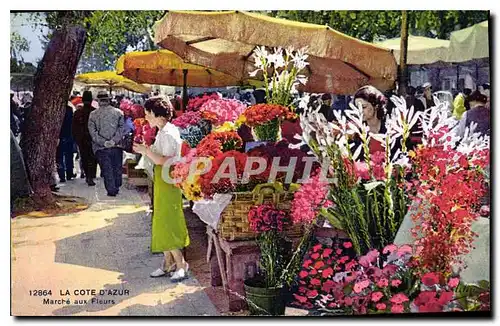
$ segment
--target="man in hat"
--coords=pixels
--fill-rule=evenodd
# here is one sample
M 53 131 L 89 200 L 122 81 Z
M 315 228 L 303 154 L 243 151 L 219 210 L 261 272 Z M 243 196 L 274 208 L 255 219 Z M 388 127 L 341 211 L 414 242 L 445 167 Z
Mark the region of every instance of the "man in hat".
M 92 147 L 92 139 L 88 128 L 90 115 L 95 109 L 92 105 L 93 98 L 91 91 L 84 91 L 82 98 L 83 103 L 83 107 L 77 110 L 74 114 L 72 127 L 73 137 L 78 146 L 81 159 L 81 166 L 86 178 L 86 181 L 89 186 L 95 186 L 94 178 L 96 177 L 97 162 Z
M 476 128 L 474 129 L 474 133 L 479 133 L 482 135 L 490 135 L 490 111 L 488 107 L 486 107 L 487 97 L 479 92 L 481 91 L 476 90 L 469 95 L 467 99 L 470 109 L 463 114 L 458 127 L 457 135 L 461 137 L 465 134 L 465 129 L 471 127 L 472 122 L 476 123 Z
M 431 83 L 427 82 L 422 85 L 423 93 L 423 97 L 419 99 L 421 100 L 423 104 L 425 109 L 427 109 L 435 106 L 434 97 L 433 99 L 432 91 L 432 87 Z
M 123 151 L 120 145 L 123 137 L 124 129 L 124 117 L 122 111 L 111 106 L 111 99 L 108 93 L 100 91 L 97 96 L 99 108 L 90 113 L 88 126 L 90 135 L 92 139 L 92 144 L 93 150 L 101 168 L 106 190 L 108 195 L 113 197 L 117 195 L 122 184 L 122 169 Z

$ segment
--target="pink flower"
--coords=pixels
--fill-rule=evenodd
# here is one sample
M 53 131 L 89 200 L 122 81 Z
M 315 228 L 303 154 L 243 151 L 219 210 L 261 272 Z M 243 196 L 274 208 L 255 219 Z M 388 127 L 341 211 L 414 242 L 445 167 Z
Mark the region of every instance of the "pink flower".
M 404 306 L 399 304 L 396 304 L 391 307 L 391 312 L 394 313 L 403 313 L 404 311 Z
M 343 244 L 344 248 L 346 248 L 347 249 L 352 247 L 352 243 L 350 242 L 344 242 Z
M 355 162 L 354 163 L 354 169 L 357 177 L 361 178 L 363 180 L 369 180 L 370 178 L 368 165 L 364 162 L 361 162 L 357 161 Z
M 392 244 L 391 244 L 389 245 L 388 245 L 384 248 L 382 252 L 383 252 L 383 254 L 391 253 L 397 251 L 398 247 L 396 245 Z
M 451 278 L 448 283 L 448 286 L 453 289 L 453 288 L 457 287 L 460 281 L 459 278 L 455 277 L 457 278 Z
M 361 292 L 370 285 L 370 281 L 369 280 L 365 280 L 355 284 L 353 289 L 355 293 L 359 293 Z
M 353 299 L 350 297 L 346 297 L 344 301 L 344 302 L 347 306 L 351 306 L 353 303 Z
M 391 281 L 391 285 L 394 287 L 398 287 L 402 282 L 400 280 L 396 279 L 395 279 Z
M 380 310 L 385 310 L 386 308 L 386 304 L 384 303 L 378 303 L 376 306 L 377 309 Z
M 393 303 L 396 304 L 401 304 L 410 300 L 408 298 L 404 293 L 399 293 L 395 295 L 389 300 Z
M 388 286 L 389 284 L 388 280 L 384 278 L 380 279 L 377 283 L 377 286 L 383 288 Z
M 411 254 L 413 253 L 413 250 L 411 246 L 407 245 L 402 245 L 398 250 L 398 256 L 401 257 L 405 255 L 406 253 Z
M 371 295 L 371 299 L 373 302 L 377 302 L 383 297 L 383 293 L 379 291 L 375 292 L 374 291 Z

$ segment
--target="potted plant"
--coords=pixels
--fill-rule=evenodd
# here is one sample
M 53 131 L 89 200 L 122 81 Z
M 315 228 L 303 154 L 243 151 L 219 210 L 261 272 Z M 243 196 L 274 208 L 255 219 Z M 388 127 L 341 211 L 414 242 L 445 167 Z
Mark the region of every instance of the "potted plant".
M 285 308 L 289 286 L 297 273 L 300 265 L 300 259 L 310 233 L 306 230 L 295 251 L 296 252 L 292 252 L 293 245 L 291 240 L 286 237 L 284 231 L 287 226 L 291 225 L 292 221 L 288 213 L 283 210 L 278 210 L 273 204 L 263 204 L 258 206 L 254 206 L 249 212 L 248 216 L 250 227 L 257 235 L 256 241 L 259 247 L 261 254 L 261 258 L 259 264 L 259 271 L 256 277 L 245 280 L 244 285 L 247 301 L 249 305 L 250 313 L 254 315 L 283 315 L 285 312 Z

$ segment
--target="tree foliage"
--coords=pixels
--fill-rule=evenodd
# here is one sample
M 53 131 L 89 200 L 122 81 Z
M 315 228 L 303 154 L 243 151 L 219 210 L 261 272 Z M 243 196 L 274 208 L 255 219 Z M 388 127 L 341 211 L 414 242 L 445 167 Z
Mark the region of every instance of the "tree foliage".
M 30 49 L 30 43 L 26 38 L 22 37 L 19 33 L 15 32 L 11 32 L 10 37 L 10 54 L 11 58 L 18 62 L 20 62 L 24 61 L 22 55 L 23 52 L 28 52 Z
M 268 11 L 267 14 L 274 17 L 282 18 L 323 25 L 327 25 L 336 30 L 356 38 L 370 42 L 398 37 L 400 36 L 401 20 L 401 11 L 314 11 L 292 10 L 281 10 L 277 11 Z M 435 38 L 448 39 L 452 31 L 465 28 L 488 19 L 489 15 L 489 11 L 408 11 L 409 29 L 409 35 L 423 36 Z

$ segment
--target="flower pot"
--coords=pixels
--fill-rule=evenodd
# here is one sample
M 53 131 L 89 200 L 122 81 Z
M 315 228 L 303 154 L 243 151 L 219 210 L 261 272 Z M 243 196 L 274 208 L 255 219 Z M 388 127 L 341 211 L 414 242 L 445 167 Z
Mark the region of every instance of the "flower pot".
M 256 140 L 261 141 L 277 142 L 280 138 L 281 134 L 280 122 L 277 118 L 271 121 L 264 124 L 253 127 L 252 131 Z
M 261 284 L 254 279 L 244 281 L 245 294 L 249 309 L 251 315 L 285 315 L 286 293 L 284 287 L 276 288 L 268 288 L 260 286 Z

